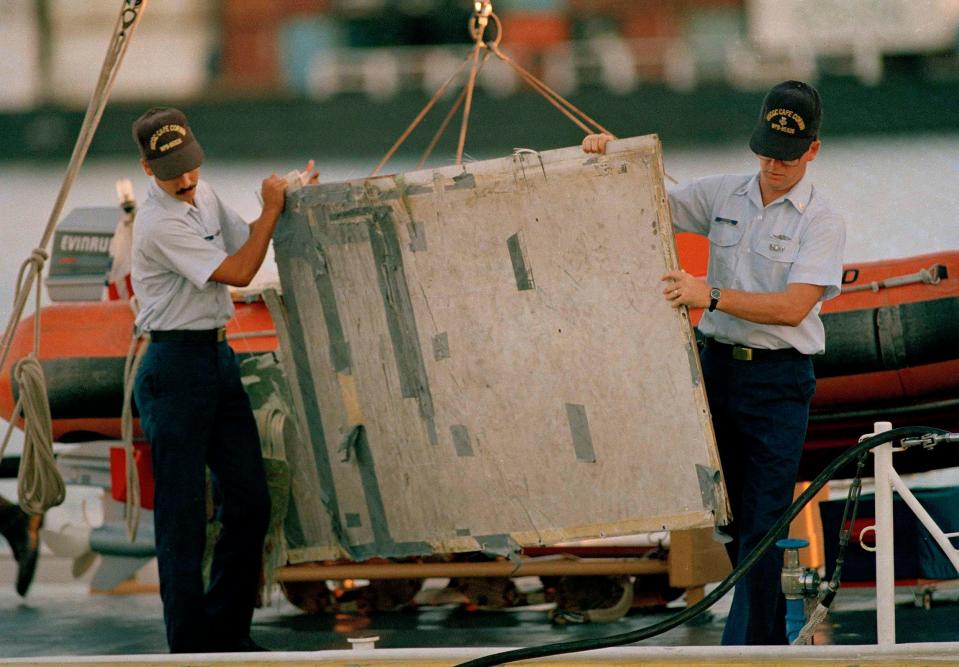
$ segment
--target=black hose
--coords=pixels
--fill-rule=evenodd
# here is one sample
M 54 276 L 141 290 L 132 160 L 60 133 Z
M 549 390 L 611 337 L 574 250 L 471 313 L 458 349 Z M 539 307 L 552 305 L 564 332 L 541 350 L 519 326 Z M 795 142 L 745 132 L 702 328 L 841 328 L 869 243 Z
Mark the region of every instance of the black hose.
M 903 438 L 918 437 L 933 433 L 942 434 L 947 432 L 940 429 L 913 426 L 898 428 L 866 438 L 841 454 L 819 474 L 771 528 L 755 548 L 732 573 L 698 603 L 656 624 L 621 634 L 510 650 L 460 663 L 457 667 L 492 667 L 511 662 L 555 655 L 631 644 L 658 635 L 684 623 L 706 610 L 724 596 L 779 538 L 780 534 L 828 481 L 844 466 L 865 452 L 888 442 Z
M 841 573 L 845 560 L 845 556 L 858 511 L 861 493 L 861 480 L 865 464 L 867 452 L 863 451 L 857 462 L 856 474 L 848 493 L 847 500 L 843 511 L 838 540 L 838 547 L 833 574 L 826 588 L 819 597 L 818 604 L 828 609 L 836 595 L 839 589 L 841 578 Z

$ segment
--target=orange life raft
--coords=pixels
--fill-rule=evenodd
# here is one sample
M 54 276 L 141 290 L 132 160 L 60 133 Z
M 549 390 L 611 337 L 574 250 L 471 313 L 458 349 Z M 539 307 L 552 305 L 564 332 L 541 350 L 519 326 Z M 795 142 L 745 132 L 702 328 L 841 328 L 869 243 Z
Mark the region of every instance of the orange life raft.
M 861 435 L 872 432 L 874 421 L 890 421 L 895 426 L 930 426 L 959 431 L 959 250 L 878 261 L 845 264 L 842 294 L 822 305 L 822 317 L 826 332 L 826 353 L 813 357 L 817 381 L 800 476 L 808 480 L 837 456 L 838 449 L 856 443 Z M 897 470 L 906 471 L 959 465 L 959 455 L 942 448 L 933 454 L 907 452 L 897 459 Z M 695 275 L 705 274 L 701 247 L 688 266 L 680 249 L 685 268 Z M 690 314 L 694 324 L 698 322 L 702 311 L 694 308 Z
M 823 305 L 823 316 L 827 337 L 827 353 L 814 358 L 818 382 L 803 463 L 803 478 L 809 478 L 835 457 L 837 449 L 851 445 L 878 420 L 890 420 L 896 425 L 926 425 L 959 431 L 959 250 L 845 266 L 843 294 Z M 63 442 L 118 438 L 122 399 L 122 373 L 132 334 L 133 316 L 128 303 L 120 301 L 56 303 L 42 309 L 40 360 L 47 380 L 55 440 Z M 13 364 L 32 350 L 33 317 L 21 321 L 8 362 L 0 371 L 0 415 L 11 415 L 18 393 L 10 374 Z M 274 326 L 263 300 L 237 301 L 236 315 L 227 326 L 228 335 L 271 331 Z M 704 275 L 709 245 L 704 237 L 681 234 L 677 237 L 681 264 L 694 275 Z M 275 335 L 234 338 L 230 343 L 240 357 L 277 349 Z M 945 453 L 933 462 L 927 456 L 916 468 L 959 464 L 959 457 Z M 692 310 L 691 317 L 696 324 L 702 311 Z
M 41 331 L 38 357 L 46 379 L 55 441 L 70 442 L 120 438 L 120 416 L 122 409 L 124 363 L 132 340 L 134 316 L 129 303 L 125 301 L 58 302 L 41 309 Z M 231 346 L 241 359 L 249 355 L 276 350 L 277 344 L 269 311 L 261 299 L 234 299 L 236 313 L 226 327 Z M 34 316 L 30 315 L 18 325 L 8 360 L 0 372 L 0 417 L 9 418 L 20 394 L 11 370 L 17 361 L 33 351 Z M 236 333 L 248 335 L 231 339 Z

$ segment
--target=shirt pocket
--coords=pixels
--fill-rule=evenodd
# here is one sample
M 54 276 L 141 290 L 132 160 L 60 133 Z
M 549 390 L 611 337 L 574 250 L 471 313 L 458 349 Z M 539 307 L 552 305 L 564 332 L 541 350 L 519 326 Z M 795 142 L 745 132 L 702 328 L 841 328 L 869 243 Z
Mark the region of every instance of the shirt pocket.
M 766 234 L 759 234 L 752 245 L 752 262 L 753 274 L 761 289 L 765 291 L 780 291 L 786 288 L 789 273 L 799 253 L 799 242 L 794 239 Z
M 718 216 L 711 224 L 708 236 L 710 244 L 710 257 L 708 279 L 711 283 L 727 287 L 733 286 L 733 279 L 735 275 L 739 246 L 745 231 L 745 225 L 741 222 L 736 223 L 734 217 L 726 216 Z

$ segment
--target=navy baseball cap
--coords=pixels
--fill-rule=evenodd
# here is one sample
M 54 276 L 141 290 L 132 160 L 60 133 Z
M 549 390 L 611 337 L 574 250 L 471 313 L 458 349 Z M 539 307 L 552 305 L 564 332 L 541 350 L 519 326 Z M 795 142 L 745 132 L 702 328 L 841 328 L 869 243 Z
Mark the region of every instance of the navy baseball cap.
M 800 81 L 789 80 L 778 84 L 769 90 L 764 100 L 760 117 L 749 142 L 750 148 L 755 154 L 781 160 L 793 160 L 803 155 L 818 137 L 822 115 L 822 105 L 820 95 L 813 86 Z
M 188 125 L 185 114 L 176 108 L 157 107 L 149 110 L 139 117 L 133 124 L 133 135 L 142 157 L 159 180 L 171 180 L 200 166 L 204 158 L 203 151 Z

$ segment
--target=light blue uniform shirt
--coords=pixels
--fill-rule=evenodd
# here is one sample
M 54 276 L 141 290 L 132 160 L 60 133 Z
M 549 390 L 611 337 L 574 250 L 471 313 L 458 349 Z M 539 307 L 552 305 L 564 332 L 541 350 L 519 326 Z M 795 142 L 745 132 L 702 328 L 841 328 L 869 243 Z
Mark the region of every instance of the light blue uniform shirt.
M 236 212 L 224 205 L 211 187 L 202 180 L 198 182 L 193 206 L 166 193 L 151 179 L 147 197 L 137 213 L 133 231 L 132 264 L 132 283 L 140 308 L 135 324 L 140 331 L 187 329 L 199 330 L 223 327 L 235 310 L 226 284 L 209 281 L 210 276 L 226 257 L 235 253 L 249 237 L 249 226 Z
M 807 174 L 788 194 L 763 207 L 757 174 L 712 176 L 692 181 L 669 193 L 673 225 L 676 230 L 707 235 L 710 242 L 707 281 L 711 286 L 753 292 L 776 292 L 785 290 L 789 283 L 805 283 L 826 287 L 822 301 L 840 294 L 846 224 L 811 183 Z M 698 327 L 703 334 L 725 343 L 768 349 L 794 348 L 803 353 L 816 354 L 825 351 L 825 332 L 820 316 L 821 302 L 816 304 L 797 327 L 754 323 L 719 311 L 704 312 Z

